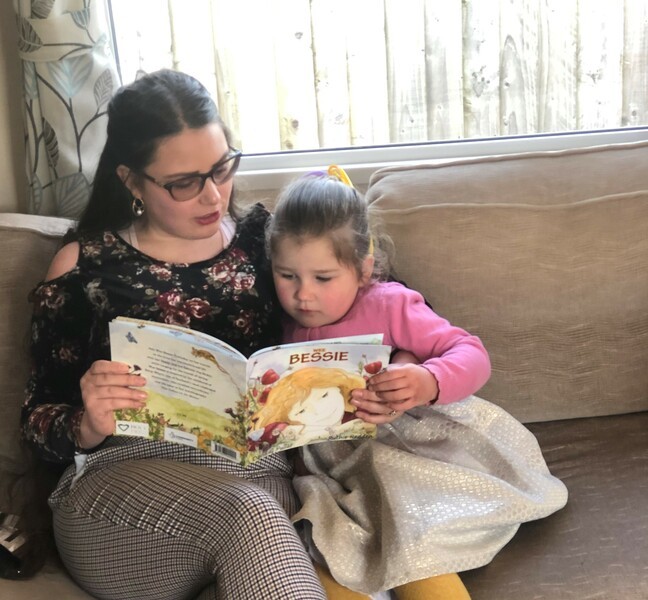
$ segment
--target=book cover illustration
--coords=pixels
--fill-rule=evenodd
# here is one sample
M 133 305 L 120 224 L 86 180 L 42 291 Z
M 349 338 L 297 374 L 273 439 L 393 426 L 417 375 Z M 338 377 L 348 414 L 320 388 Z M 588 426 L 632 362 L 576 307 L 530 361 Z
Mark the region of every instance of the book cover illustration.
M 116 411 L 115 434 L 137 436 L 185 444 L 209 453 L 217 454 L 245 465 L 255 461 L 263 455 L 314 442 L 342 439 L 359 439 L 375 437 L 376 427 L 354 416 L 355 407 L 349 403 L 351 390 L 365 386 L 366 379 L 388 364 L 391 348 L 381 344 L 382 335 L 361 336 L 282 345 L 257 351 L 248 359 L 234 348 L 211 336 L 178 326 L 118 317 L 110 323 L 111 359 L 129 364 L 132 370 L 146 377 L 148 397 L 144 408 Z

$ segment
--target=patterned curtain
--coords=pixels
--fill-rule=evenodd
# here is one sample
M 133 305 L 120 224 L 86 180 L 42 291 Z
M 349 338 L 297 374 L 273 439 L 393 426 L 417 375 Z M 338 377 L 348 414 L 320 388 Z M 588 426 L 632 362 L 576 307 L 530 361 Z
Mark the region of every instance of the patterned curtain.
M 92 179 L 106 135 L 106 104 L 120 83 L 112 50 L 104 0 L 14 0 L 19 36 L 19 49 L 24 75 L 24 116 L 26 151 L 26 165 L 29 188 L 29 213 L 77 218 L 87 202 Z

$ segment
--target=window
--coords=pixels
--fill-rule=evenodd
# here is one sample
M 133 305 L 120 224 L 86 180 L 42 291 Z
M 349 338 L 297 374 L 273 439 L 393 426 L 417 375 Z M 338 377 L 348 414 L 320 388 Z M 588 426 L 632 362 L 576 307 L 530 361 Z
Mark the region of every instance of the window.
M 241 169 L 264 175 L 336 162 L 368 174 L 384 162 L 453 158 L 457 156 L 583 145 L 648 137 L 648 70 L 645 63 L 648 44 L 648 0 L 606 0 L 596 3 L 579 0 L 169 0 L 110 0 L 116 47 L 123 83 L 133 80 L 138 70 L 150 71 L 165 66 L 193 73 L 210 89 L 245 155 Z

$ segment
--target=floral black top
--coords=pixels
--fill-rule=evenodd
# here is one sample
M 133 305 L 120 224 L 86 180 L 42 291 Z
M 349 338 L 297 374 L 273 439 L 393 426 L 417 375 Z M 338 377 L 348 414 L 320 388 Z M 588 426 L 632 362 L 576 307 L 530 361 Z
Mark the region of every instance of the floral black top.
M 255 205 L 237 225 L 236 232 L 228 248 L 212 259 L 190 264 L 172 264 L 150 258 L 128 244 L 114 232 L 79 238 L 80 252 L 77 266 L 61 277 L 39 284 L 29 296 L 34 306 L 31 335 L 32 372 L 28 382 L 22 416 L 24 438 L 35 444 L 42 458 L 60 463 L 72 461 L 76 447 L 76 437 L 82 414 L 80 379 L 94 361 L 109 358 L 108 322 L 119 315 L 187 326 L 218 337 L 247 355 L 260 348 L 280 342 L 280 314 L 264 249 L 264 229 L 269 213 L 260 205 Z

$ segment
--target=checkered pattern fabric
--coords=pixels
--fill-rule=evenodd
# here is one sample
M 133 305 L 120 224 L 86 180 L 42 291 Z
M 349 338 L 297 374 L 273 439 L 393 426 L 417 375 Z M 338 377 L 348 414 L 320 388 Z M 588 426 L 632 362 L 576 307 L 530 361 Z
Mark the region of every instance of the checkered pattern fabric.
M 217 457 L 211 457 L 193 449 L 160 442 L 122 439 L 89 456 L 83 474 L 72 483 L 74 468 L 69 469 L 51 498 L 57 544 L 63 561 L 76 581 L 91 594 L 99 598 L 122 600 L 179 600 L 187 598 L 235 600 L 261 599 L 314 600 L 326 598 L 304 547 L 288 517 L 297 506 L 290 479 L 291 469 L 282 455 L 269 457 L 246 469 Z

